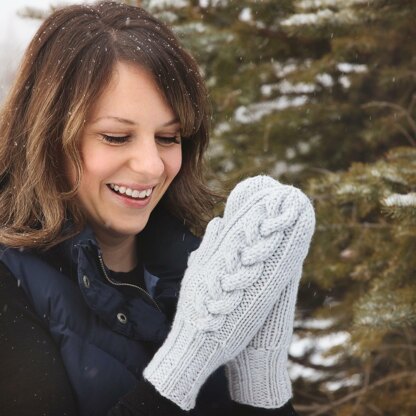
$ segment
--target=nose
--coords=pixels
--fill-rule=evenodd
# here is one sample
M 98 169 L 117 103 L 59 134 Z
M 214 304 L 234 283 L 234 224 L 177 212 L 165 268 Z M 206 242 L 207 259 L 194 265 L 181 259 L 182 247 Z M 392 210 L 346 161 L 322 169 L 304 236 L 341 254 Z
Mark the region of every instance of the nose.
M 131 170 L 138 173 L 146 178 L 145 180 L 148 181 L 158 180 L 163 175 L 165 168 L 163 159 L 162 159 L 160 151 L 154 138 L 155 137 L 141 137 L 136 140 L 135 146 L 131 149 L 131 153 L 129 156 L 129 166 Z

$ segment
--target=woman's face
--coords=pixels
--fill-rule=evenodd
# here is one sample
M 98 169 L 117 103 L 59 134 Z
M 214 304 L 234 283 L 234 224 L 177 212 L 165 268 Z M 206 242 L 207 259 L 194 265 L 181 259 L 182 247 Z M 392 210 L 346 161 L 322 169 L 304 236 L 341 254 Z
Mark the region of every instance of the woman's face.
M 180 125 L 173 112 L 158 89 L 151 75 L 144 68 L 118 62 L 110 82 L 90 112 L 81 138 L 80 147 L 83 164 L 83 174 L 78 194 L 78 198 L 93 229 L 103 237 L 110 236 L 119 237 L 135 235 L 143 229 L 148 221 L 150 214 L 164 194 L 181 167 L 182 156 L 180 140 Z

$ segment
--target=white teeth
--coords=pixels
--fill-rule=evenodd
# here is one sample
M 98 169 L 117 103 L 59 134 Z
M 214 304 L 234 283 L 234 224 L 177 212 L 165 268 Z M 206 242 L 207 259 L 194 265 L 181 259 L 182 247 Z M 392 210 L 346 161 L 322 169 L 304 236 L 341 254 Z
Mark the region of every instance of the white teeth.
M 148 197 L 152 193 L 153 189 L 151 188 L 142 191 L 134 190 L 130 188 L 113 184 L 109 184 L 110 188 L 117 192 L 121 194 L 124 194 L 133 198 L 142 199 Z

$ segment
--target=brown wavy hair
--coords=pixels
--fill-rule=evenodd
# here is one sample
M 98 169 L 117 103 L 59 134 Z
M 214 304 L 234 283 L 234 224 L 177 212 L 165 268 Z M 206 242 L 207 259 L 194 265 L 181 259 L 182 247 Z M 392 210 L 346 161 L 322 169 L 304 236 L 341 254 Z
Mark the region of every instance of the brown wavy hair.
M 118 61 L 138 64 L 150 71 L 181 124 L 183 162 L 181 169 L 161 201 L 172 213 L 199 234 L 203 229 L 219 196 L 209 190 L 204 181 L 203 156 L 208 144 L 209 115 L 206 91 L 195 60 L 181 46 L 176 37 L 167 26 L 141 8 L 115 2 L 105 1 L 90 5 L 74 5 L 58 9 L 44 21 L 26 50 L 15 81 L 0 113 L 0 243 L 10 247 L 48 248 L 79 232 L 85 224 L 85 217 L 76 204 L 76 195 L 82 174 L 82 163 L 79 147 L 79 141 L 88 111 L 100 95 L 111 77 L 114 66 Z M 64 169 L 66 159 L 73 164 L 77 172 L 75 186 L 71 187 Z M 72 226 L 67 229 L 68 219 Z

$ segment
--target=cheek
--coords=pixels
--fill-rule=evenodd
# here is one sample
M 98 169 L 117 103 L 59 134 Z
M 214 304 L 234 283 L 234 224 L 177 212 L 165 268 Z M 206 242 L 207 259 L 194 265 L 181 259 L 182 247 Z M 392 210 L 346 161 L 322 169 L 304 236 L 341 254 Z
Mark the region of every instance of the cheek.
M 95 148 L 90 149 L 86 146 L 83 150 L 82 155 L 82 168 L 83 170 L 82 181 L 84 184 L 95 183 L 104 180 L 111 171 L 113 169 L 113 165 L 116 164 L 116 159 L 110 155 L 105 152 L 100 151 Z
M 182 163 L 182 152 L 180 148 L 179 149 L 179 150 L 171 154 L 169 158 L 165 161 L 165 164 L 168 175 L 169 176 L 171 180 L 173 180 L 180 170 Z

